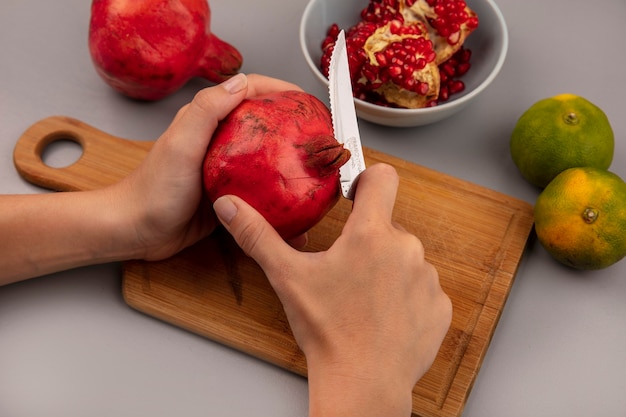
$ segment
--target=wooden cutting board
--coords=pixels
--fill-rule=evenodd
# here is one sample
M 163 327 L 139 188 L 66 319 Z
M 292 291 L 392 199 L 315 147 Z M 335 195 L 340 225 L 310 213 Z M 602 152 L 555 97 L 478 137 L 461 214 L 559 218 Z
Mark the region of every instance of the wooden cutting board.
M 452 299 L 454 310 L 452 324 L 433 366 L 413 389 L 413 415 L 418 416 L 460 416 L 478 372 L 509 293 L 533 223 L 531 204 L 371 149 L 365 148 L 366 163 L 385 162 L 395 166 L 402 179 L 393 218 L 423 240 L 427 259 L 437 267 L 443 287 Z M 123 295 L 128 305 L 140 311 L 305 376 L 306 368 L 305 360 L 294 340 L 280 302 L 259 267 L 242 253 L 225 231 L 217 230 L 214 235 L 171 258 L 160 262 L 128 261 L 123 264 Z M 141 162 L 151 147 L 153 142 L 121 139 L 104 133 L 77 120 L 65 117 L 52 117 L 37 122 L 19 138 L 14 151 L 14 162 L 19 173 L 29 182 L 54 190 L 86 190 L 99 188 L 120 180 Z M 350 211 L 351 203 L 342 199 L 323 221 L 310 231 L 308 250 L 317 251 L 327 249 L 339 234 Z M 83 154 L 77 162 L 65 168 L 50 168 L 42 162 L 41 155 L 47 145 L 60 139 L 78 142 L 83 147 Z

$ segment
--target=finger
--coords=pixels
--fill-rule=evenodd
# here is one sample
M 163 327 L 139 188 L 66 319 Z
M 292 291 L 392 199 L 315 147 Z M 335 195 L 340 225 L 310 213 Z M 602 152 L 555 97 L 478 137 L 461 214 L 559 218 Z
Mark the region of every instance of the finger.
M 308 236 L 305 232 L 304 234 L 298 236 L 294 238 L 288 240 L 287 243 L 293 247 L 297 249 L 301 249 L 305 247 L 307 245 L 308 241 Z
M 220 120 L 224 119 L 246 96 L 248 84 L 246 74 L 237 74 L 221 84 L 201 90 L 196 94 L 192 102 L 183 107 L 177 114 L 165 135 L 177 143 L 182 143 L 181 151 L 186 149 L 191 156 L 196 154 L 199 158 L 203 158 L 211 138 Z M 184 143 L 180 140 L 176 138 L 184 138 Z
M 300 87 L 295 84 L 286 81 L 257 74 L 250 74 L 246 76 L 247 87 L 246 98 L 278 91 L 296 90 L 303 91 Z M 172 122 L 176 123 L 186 112 L 193 102 L 185 105 L 179 109 Z M 232 81 L 237 81 L 236 79 Z
M 235 196 L 224 196 L 217 199 L 213 206 L 219 220 L 234 238 L 238 244 L 247 255 L 255 259 L 268 276 L 273 276 L 275 272 L 284 267 L 286 260 L 292 259 L 297 251 L 287 244 L 271 225 L 253 208 L 241 199 Z
M 179 120 L 189 107 L 190 103 L 187 103 L 178 110 L 170 124 L 171 125 L 175 123 Z
M 407 229 L 401 224 L 397 222 L 392 220 L 392 226 L 393 226 L 397 229 L 403 231 L 407 231 Z
M 359 178 L 355 195 L 352 213 L 350 219 L 354 221 L 391 221 L 399 184 L 399 178 L 395 168 L 388 164 L 380 163 L 371 166 L 364 171 Z
M 248 77 L 248 93 L 247 97 L 251 97 L 281 91 L 288 91 L 290 90 L 303 91 L 298 85 L 285 81 L 257 74 L 250 74 Z

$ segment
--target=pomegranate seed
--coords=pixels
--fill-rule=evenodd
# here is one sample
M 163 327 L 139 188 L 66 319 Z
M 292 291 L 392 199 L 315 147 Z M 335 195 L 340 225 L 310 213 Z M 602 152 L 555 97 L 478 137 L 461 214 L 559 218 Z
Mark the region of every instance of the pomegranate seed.
M 428 84 L 423 82 L 420 82 L 418 88 L 418 93 L 421 95 L 426 95 L 430 89 Z
M 401 33 L 402 26 L 402 22 L 396 19 L 392 20 L 389 26 L 389 28 L 392 34 L 396 35 Z
M 329 36 L 327 37 L 326 37 L 322 43 L 322 48 L 323 50 L 330 46 L 334 45 L 336 38 L 334 38 Z
M 455 94 L 461 92 L 465 89 L 465 84 L 460 80 L 455 80 L 448 84 L 449 93 L 451 94 Z
M 392 64 L 400 67 L 404 65 L 404 63 L 400 57 L 398 56 L 393 56 L 391 62 Z
M 448 87 L 447 86 L 443 86 L 440 88 L 439 97 L 439 101 L 447 101 L 449 97 Z
M 459 59 L 462 62 L 469 62 L 471 58 L 472 52 L 471 54 L 471 50 L 463 48 L 457 52 Z
M 373 70 L 371 66 L 367 66 L 363 68 L 362 73 L 365 78 L 369 81 L 372 82 L 376 80 L 377 78 L 377 74 L 375 70 Z
M 375 54 L 376 62 L 377 60 L 378 65 L 382 67 L 386 67 L 388 64 L 387 57 L 384 53 L 380 52 Z
M 402 70 L 401 66 L 397 65 L 392 65 L 388 67 L 388 72 L 391 77 L 396 77 L 402 74 Z
M 471 66 L 472 65 L 468 62 L 462 62 L 461 64 L 460 62 L 456 68 L 456 70 L 457 76 L 461 76 L 468 72 Z
M 456 69 L 453 63 L 447 62 L 444 63 L 440 65 L 440 71 L 444 73 L 450 77 L 454 77 L 456 74 Z
M 335 23 L 333 23 L 329 28 L 327 32 L 327 36 L 332 37 L 330 38 L 336 39 L 339 34 L 340 30 L 339 26 Z

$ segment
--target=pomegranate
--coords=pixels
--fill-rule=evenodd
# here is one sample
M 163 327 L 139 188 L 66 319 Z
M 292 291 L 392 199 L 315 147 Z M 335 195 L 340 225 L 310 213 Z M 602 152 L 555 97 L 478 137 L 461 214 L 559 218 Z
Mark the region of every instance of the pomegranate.
M 436 54 L 433 49 L 432 42 L 428 39 L 425 26 L 421 23 L 403 24 L 401 20 L 395 19 L 381 25 L 370 22 L 360 22 L 346 33 L 346 43 L 349 59 L 354 97 L 370 101 L 375 97 L 371 92 L 381 96 L 388 102 L 403 107 L 413 108 L 424 107 L 428 101 L 437 99 L 439 89 L 439 73 L 435 62 Z M 328 76 L 331 48 L 326 48 L 324 74 Z M 335 25 L 330 29 L 338 34 L 339 28 Z
M 204 188 L 209 199 L 213 202 L 222 195 L 230 194 L 239 196 L 261 213 L 283 238 L 288 239 L 298 236 L 314 226 L 337 202 L 340 190 L 339 169 L 350 157 L 350 153 L 334 138 L 330 113 L 327 107 L 315 97 L 307 93 L 296 91 L 286 91 L 247 99 L 231 112 L 219 125 L 211 140 L 203 166 Z
M 407 21 L 421 21 L 426 23 L 437 54 L 437 64 L 441 64 L 449 59 L 460 49 L 468 35 L 478 27 L 479 22 L 476 13 L 469 8 L 464 0 L 400 0 L 400 4 L 404 1 L 406 7 L 401 9 Z
M 175 92 L 193 77 L 201 77 L 213 82 L 220 82 L 239 72 L 243 59 L 237 49 L 215 36 L 210 29 L 210 7 L 206 0 L 93 0 L 91 7 L 91 17 L 89 29 L 89 48 L 93 63 L 98 73 L 112 88 L 129 97 L 144 100 L 158 100 Z
M 360 13 L 361 21 L 347 30 L 346 39 L 354 96 L 363 100 L 382 105 L 407 108 L 419 108 L 433 106 L 464 90 L 465 84 L 458 78 L 469 70 L 471 51 L 462 47 L 468 35 L 478 27 L 478 18 L 463 0 L 370 0 L 369 4 Z M 321 70 L 327 76 L 335 40 L 341 28 L 334 23 L 328 30 L 327 35 L 322 44 Z

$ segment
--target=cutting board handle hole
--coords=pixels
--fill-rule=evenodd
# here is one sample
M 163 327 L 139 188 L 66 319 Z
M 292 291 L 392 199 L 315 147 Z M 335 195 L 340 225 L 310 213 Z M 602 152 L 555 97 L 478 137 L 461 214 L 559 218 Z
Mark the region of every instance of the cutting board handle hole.
M 60 137 L 47 144 L 42 150 L 41 155 L 41 159 L 45 165 L 54 168 L 63 168 L 71 165 L 78 161 L 83 156 L 83 148 L 81 144 L 72 138 L 66 138 Z

